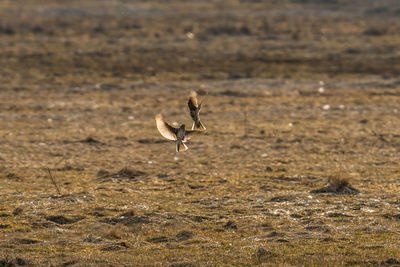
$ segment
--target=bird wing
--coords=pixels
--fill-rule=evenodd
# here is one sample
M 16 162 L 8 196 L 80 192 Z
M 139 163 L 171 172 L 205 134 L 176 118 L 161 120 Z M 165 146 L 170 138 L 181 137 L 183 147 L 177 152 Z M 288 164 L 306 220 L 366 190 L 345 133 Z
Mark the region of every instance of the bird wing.
M 197 93 L 195 91 L 191 91 L 190 96 L 188 103 L 189 109 L 192 110 L 196 110 L 198 106 Z
M 196 135 L 201 133 L 201 131 L 195 130 L 186 130 L 185 132 L 185 136 L 183 141 L 186 142 L 186 141 L 191 139 L 192 136 Z
M 177 130 L 177 129 L 171 126 L 167 123 L 164 120 L 161 114 L 157 114 L 155 118 L 158 131 L 159 131 L 162 136 L 170 140 L 177 140 L 176 134 Z

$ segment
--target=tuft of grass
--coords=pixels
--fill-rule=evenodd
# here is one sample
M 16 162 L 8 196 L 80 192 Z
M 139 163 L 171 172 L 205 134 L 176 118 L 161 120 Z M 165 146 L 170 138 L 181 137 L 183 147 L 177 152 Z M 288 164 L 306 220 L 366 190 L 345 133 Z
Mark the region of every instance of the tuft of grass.
M 328 186 L 319 189 L 313 190 L 312 189 L 311 193 L 329 193 L 348 194 L 358 194 L 360 190 L 358 190 L 351 185 L 349 181 L 349 178 L 344 176 L 340 173 L 337 173 L 339 174 L 331 175 L 328 179 Z
M 340 174 L 334 174 L 336 175 L 331 175 L 328 179 L 329 186 L 330 186 L 336 190 L 336 191 L 340 191 L 345 187 L 350 185 L 350 179 L 347 177 L 343 176 Z

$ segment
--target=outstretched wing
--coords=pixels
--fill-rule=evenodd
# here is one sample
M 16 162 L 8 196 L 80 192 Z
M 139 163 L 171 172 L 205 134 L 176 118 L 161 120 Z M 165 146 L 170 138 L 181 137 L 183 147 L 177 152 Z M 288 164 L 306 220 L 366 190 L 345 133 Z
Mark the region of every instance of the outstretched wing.
M 198 107 L 197 93 L 195 91 L 191 91 L 190 96 L 188 103 L 189 108 L 192 112 L 192 110 L 196 110 Z
M 177 129 L 171 126 L 167 123 L 164 120 L 161 114 L 159 114 L 155 116 L 155 117 L 157 128 L 161 135 L 166 138 L 170 140 L 177 140 L 176 133 Z
M 186 142 L 186 141 L 191 139 L 191 137 L 194 137 L 192 136 L 200 134 L 203 132 L 196 130 L 186 130 L 185 132 L 185 136 L 183 141 Z

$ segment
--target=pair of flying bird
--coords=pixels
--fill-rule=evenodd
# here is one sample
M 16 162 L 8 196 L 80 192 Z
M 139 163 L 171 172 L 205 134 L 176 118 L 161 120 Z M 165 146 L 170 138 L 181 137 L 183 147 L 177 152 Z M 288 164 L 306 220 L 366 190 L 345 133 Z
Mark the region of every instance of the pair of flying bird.
M 188 139 L 189 140 L 191 135 L 198 132 L 205 131 L 206 127 L 201 123 L 199 115 L 202 103 L 198 103 L 197 94 L 196 92 L 192 91 L 189 98 L 188 102 L 188 106 L 190 111 L 190 115 L 193 120 L 193 125 L 191 130 L 185 130 L 185 126 L 183 123 L 178 129 L 165 122 L 161 114 L 157 114 L 155 117 L 157 128 L 161 135 L 167 139 L 171 140 L 176 141 L 176 152 L 186 151 L 188 148 L 185 143 Z

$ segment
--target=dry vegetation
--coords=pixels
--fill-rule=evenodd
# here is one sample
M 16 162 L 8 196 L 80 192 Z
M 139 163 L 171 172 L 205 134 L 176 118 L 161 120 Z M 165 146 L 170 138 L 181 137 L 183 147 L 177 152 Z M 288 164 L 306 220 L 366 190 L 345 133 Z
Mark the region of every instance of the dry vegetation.
M 0 266 L 27 265 L 75 266 L 159 265 L 164 266 L 289 265 L 319 266 L 328 265 L 400 265 L 400 155 L 399 97 L 400 93 L 400 6 L 397 1 L 345 0 L 226 1 L 49 1 L 4 1 L 0 3 L 0 100 Z M 201 98 L 208 92 L 201 115 L 208 132 L 187 143 L 190 151 L 177 154 L 173 143 L 167 142 L 157 132 L 153 118 L 161 110 L 168 121 L 191 124 L 186 102 L 191 89 L 197 90 Z M 324 90 L 320 90 L 319 80 L 324 81 Z

